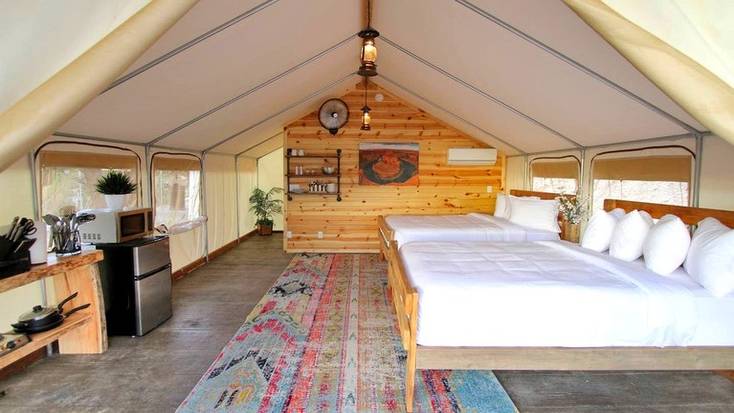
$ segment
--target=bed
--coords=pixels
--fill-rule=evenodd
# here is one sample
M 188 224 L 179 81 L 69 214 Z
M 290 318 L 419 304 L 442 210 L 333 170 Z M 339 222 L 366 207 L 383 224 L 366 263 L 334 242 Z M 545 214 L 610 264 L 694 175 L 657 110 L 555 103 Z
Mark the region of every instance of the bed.
M 528 228 L 513 223 L 508 220 L 487 214 L 477 213 L 470 213 L 461 215 L 394 215 L 378 217 L 378 233 L 380 240 L 380 249 L 382 258 L 387 258 L 391 244 L 395 243 L 398 247 L 409 242 L 422 241 L 522 241 L 559 240 L 559 233 Z M 515 190 L 511 190 L 511 195 L 520 196 L 534 196 L 543 199 L 554 199 L 560 195 L 553 193 Z
M 390 246 L 389 283 L 404 348 L 407 352 L 406 371 L 406 407 L 412 412 L 415 369 L 563 370 L 734 370 L 734 294 L 716 299 L 681 271 L 665 278 L 651 273 L 639 262 L 625 263 L 562 241 L 545 241 L 512 243 L 438 241 L 406 244 L 399 253 L 394 243 Z M 672 212 L 691 226 L 709 215 L 734 228 L 734 212 L 614 200 L 605 200 L 605 209 L 647 210 L 655 219 Z

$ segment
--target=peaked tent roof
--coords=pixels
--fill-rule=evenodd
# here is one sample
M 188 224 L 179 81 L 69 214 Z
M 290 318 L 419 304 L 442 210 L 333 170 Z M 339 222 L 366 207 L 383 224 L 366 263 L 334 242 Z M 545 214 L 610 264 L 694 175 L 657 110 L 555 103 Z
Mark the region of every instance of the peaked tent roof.
M 560 1 L 440 0 L 376 1 L 373 6 L 373 26 L 380 31 L 377 84 L 455 127 L 511 154 L 573 148 L 705 131 L 703 127 L 632 66 Z M 364 26 L 362 0 L 323 0 L 305 3 L 295 0 L 200 2 L 150 49 L 124 75 L 58 130 L 62 136 L 92 137 L 142 144 L 237 154 L 275 136 L 285 124 L 316 109 L 326 97 L 344 95 L 356 82 L 360 41 L 355 34 Z

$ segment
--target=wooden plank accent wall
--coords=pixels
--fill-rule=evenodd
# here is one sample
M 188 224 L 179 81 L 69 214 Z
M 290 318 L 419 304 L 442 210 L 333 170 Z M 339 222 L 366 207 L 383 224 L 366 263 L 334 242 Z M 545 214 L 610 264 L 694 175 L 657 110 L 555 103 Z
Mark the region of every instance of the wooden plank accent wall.
M 334 153 L 338 148 L 342 149 L 342 202 L 337 202 L 334 196 L 294 196 L 292 201 L 286 201 L 286 231 L 292 231 L 292 239 L 283 238 L 287 252 L 379 252 L 376 216 L 394 214 L 461 214 L 471 212 L 490 212 L 494 211 L 495 195 L 504 186 L 505 156 L 500 154 L 495 166 L 447 166 L 447 152 L 450 147 L 473 148 L 489 146 L 446 125 L 373 84 L 368 89 L 368 104 L 372 109 L 372 130 L 360 131 L 364 89 L 360 83 L 355 90 L 342 97 L 349 107 L 349 123 L 334 136 L 320 126 L 315 112 L 285 127 L 285 147 L 303 149 L 308 154 Z M 360 142 L 419 142 L 419 186 L 360 186 L 358 172 L 358 146 Z M 298 163 L 307 168 L 318 169 L 324 161 L 291 158 L 291 169 Z M 385 96 L 382 102 L 375 101 L 374 97 L 377 92 Z M 317 239 L 317 231 L 324 231 L 323 239 Z M 492 186 L 492 192 L 488 193 L 487 186 Z M 298 182 L 307 184 L 307 179 Z

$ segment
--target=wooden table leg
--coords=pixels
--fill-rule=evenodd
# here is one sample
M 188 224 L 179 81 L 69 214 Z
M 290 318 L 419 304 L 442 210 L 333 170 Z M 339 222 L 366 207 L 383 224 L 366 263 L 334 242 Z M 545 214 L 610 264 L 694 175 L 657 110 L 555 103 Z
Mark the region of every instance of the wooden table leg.
M 83 326 L 67 333 L 58 340 L 60 354 L 98 354 L 106 351 L 108 345 L 107 340 L 106 323 L 104 305 L 98 264 L 93 264 L 82 267 L 54 276 L 54 283 L 56 302 L 60 301 L 77 291 L 79 295 L 64 306 L 65 311 L 90 302 L 90 307 L 80 311 L 93 313 L 91 320 Z

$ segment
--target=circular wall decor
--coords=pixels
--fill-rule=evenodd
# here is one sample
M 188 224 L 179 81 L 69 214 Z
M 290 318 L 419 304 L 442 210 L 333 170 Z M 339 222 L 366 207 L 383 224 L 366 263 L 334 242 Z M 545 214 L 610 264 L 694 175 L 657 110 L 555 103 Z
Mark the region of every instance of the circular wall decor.
M 321 126 L 328 130 L 333 135 L 337 134 L 338 129 L 344 126 L 348 121 L 349 113 L 347 104 L 339 98 L 334 98 L 326 101 L 322 104 L 319 110 L 318 115 Z

